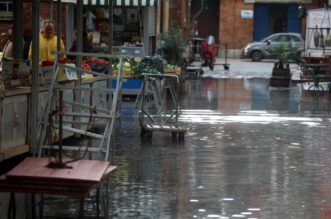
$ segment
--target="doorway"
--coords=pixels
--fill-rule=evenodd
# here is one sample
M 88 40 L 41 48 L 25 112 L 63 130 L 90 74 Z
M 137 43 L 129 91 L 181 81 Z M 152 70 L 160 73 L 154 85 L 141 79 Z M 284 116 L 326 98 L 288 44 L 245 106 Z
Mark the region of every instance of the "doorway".
M 217 44 L 219 43 L 219 12 L 219 8 L 220 0 L 195 0 L 197 1 L 192 1 L 191 14 L 193 18 L 196 15 L 196 22 L 195 20 L 196 30 L 197 36 L 200 37 L 205 38 L 210 35 L 213 35 Z M 204 1 L 203 8 L 201 11 L 201 1 Z
M 287 32 L 287 22 L 288 18 L 287 17 L 288 11 L 286 5 L 277 5 L 273 7 L 269 7 L 269 35 L 274 33 Z
M 258 41 L 267 36 L 274 33 L 283 32 L 292 32 L 301 33 L 301 25 L 299 17 L 297 16 L 297 12 L 298 4 L 254 4 L 254 31 L 253 40 Z

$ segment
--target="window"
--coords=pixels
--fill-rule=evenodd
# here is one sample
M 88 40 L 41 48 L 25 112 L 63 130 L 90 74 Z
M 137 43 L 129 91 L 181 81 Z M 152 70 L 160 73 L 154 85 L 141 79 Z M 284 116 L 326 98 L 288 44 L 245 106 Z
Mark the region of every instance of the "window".
M 12 10 L 13 12 L 13 3 L 10 1 L 0 1 L 0 20 L 12 20 L 13 15 Z
M 268 40 L 271 42 L 286 42 L 287 40 L 287 36 L 285 35 L 279 35 L 272 37 Z
M 295 36 L 290 36 L 291 38 L 291 42 L 301 42 L 301 39 L 299 37 Z
M 0 1 L 0 12 L 12 12 L 12 7 L 13 3 L 9 1 Z

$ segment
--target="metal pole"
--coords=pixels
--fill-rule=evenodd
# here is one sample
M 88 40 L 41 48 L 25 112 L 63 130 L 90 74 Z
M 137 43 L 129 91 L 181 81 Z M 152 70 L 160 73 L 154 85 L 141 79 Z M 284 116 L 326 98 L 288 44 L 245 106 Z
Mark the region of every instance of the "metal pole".
M 73 4 L 66 4 L 66 51 L 70 51 L 69 50 L 72 45 L 73 39 L 73 33 L 72 35 L 74 28 L 74 11 Z
M 109 28 L 108 45 L 108 53 L 111 54 L 112 54 L 113 46 L 113 1 L 111 0 L 109 0 Z M 111 64 L 112 59 L 111 57 L 109 64 L 109 74 L 111 74 L 112 70 L 112 62 Z
M 169 0 L 164 0 L 163 3 L 163 17 L 162 28 L 162 32 L 167 32 L 169 28 Z
M 58 150 L 59 156 L 59 164 L 62 164 L 63 162 L 62 156 L 63 150 L 62 151 L 63 145 L 63 111 L 64 113 L 63 104 L 63 90 L 59 90 L 59 106 L 58 110 L 59 122 L 59 135 L 58 133 L 59 139 L 59 152 Z
M 16 59 L 22 59 L 23 57 L 23 40 L 22 42 L 23 36 L 23 16 L 21 16 L 23 13 L 23 2 L 19 0 L 14 0 L 14 4 L 13 6 L 15 10 L 13 10 L 13 17 L 15 18 L 13 22 L 13 39 L 12 39 L 14 43 L 13 44 L 13 58 Z
M 57 4 L 56 7 L 57 5 L 56 16 L 56 20 L 57 36 L 57 51 L 61 51 L 61 0 L 57 0 Z M 59 60 L 60 60 L 61 54 L 57 53 L 58 59 Z
M 201 6 L 199 10 L 193 17 L 192 22 L 193 30 L 192 37 L 196 36 L 195 35 L 195 28 L 196 24 L 195 26 L 195 21 L 198 16 L 199 15 L 200 15 L 204 8 L 204 0 L 200 0 L 200 2 Z
M 33 17 L 32 22 L 32 30 L 33 34 L 32 43 L 32 66 L 31 89 L 31 95 L 30 120 L 30 124 L 31 136 L 30 134 L 31 150 L 32 154 L 35 154 L 37 150 L 37 138 L 36 140 L 37 134 L 37 122 L 38 110 L 39 76 L 39 13 L 40 1 L 38 0 L 33 0 L 32 7 L 32 13 Z
M 109 24 L 108 49 L 108 53 L 111 54 L 113 53 L 113 0 L 109 0 Z M 113 58 L 111 58 L 109 59 L 108 68 L 108 74 L 111 75 L 112 75 L 113 68 L 112 70 L 112 64 Z M 112 95 L 108 95 L 107 101 L 108 101 L 107 105 L 109 109 L 111 108 L 112 98 L 113 98 Z M 110 89 L 112 89 L 112 79 L 109 79 L 108 82 L 108 86 L 106 86 Z
M 77 12 L 76 16 L 77 20 L 76 27 L 76 48 L 78 53 L 80 53 L 83 51 L 83 0 L 78 0 L 77 3 Z M 79 103 L 81 103 L 81 95 L 82 95 L 80 90 L 75 90 L 74 93 L 74 100 Z M 79 79 L 75 82 L 77 87 L 81 87 L 82 85 L 81 81 L 82 79 L 82 72 L 79 70 L 77 70 L 78 78 Z M 82 56 L 79 54 L 76 57 L 75 65 L 80 68 L 82 65 Z M 74 110 L 75 112 L 79 112 L 81 111 L 79 106 L 74 106 Z M 79 117 L 74 117 L 74 121 L 79 121 Z M 79 134 L 75 134 L 76 137 L 79 137 Z M 76 129 L 78 125 L 74 125 Z

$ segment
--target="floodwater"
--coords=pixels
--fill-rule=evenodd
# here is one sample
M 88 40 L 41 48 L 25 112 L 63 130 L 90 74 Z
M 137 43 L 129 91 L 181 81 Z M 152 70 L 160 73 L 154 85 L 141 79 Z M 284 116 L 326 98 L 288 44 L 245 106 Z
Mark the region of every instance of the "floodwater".
M 288 89 L 267 88 L 267 79 L 222 79 L 202 78 L 198 80 L 186 80 L 181 86 L 181 96 L 180 103 L 182 111 L 179 122 L 188 128 L 184 141 L 173 139 L 168 132 L 154 132 L 150 141 L 142 141 L 140 137 L 140 128 L 133 100 L 127 100 L 122 103 L 123 116 L 117 130 L 116 150 L 113 163 L 119 167 L 113 175 L 108 186 L 109 199 L 103 194 L 103 203 L 102 218 L 126 218 L 150 219 L 211 218 L 230 219 L 235 218 L 258 219 L 324 219 L 331 218 L 331 137 L 330 129 L 331 115 L 330 93 L 326 92 L 318 92 L 304 91 L 299 83 Z M 65 212 L 69 215 L 75 215 L 77 211 L 73 201 L 64 206 L 59 205 L 50 207 L 45 206 L 45 218 L 58 218 Z M 93 205 L 87 204 L 86 214 L 93 218 Z

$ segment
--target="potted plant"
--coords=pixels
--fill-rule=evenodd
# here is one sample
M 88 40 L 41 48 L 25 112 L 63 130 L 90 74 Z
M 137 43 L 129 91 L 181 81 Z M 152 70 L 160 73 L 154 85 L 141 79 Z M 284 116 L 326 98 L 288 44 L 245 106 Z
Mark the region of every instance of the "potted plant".
M 292 61 L 293 62 L 298 64 L 302 62 L 302 59 L 300 54 L 293 44 L 289 43 L 287 44 L 281 44 L 273 47 L 267 50 L 267 51 L 272 53 L 276 55 L 277 59 L 275 63 L 272 71 L 272 75 L 270 80 L 269 85 L 275 87 L 289 87 L 291 80 L 291 73 L 289 65 Z
M 169 64 L 180 66 L 184 63 L 184 59 L 183 54 L 185 50 L 186 46 L 185 42 L 183 39 L 182 32 L 180 28 L 176 27 L 170 27 L 168 31 L 163 33 L 161 37 L 160 49 L 162 56 L 167 62 Z

